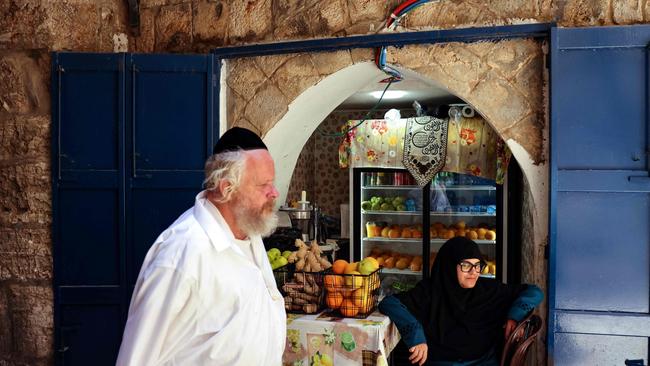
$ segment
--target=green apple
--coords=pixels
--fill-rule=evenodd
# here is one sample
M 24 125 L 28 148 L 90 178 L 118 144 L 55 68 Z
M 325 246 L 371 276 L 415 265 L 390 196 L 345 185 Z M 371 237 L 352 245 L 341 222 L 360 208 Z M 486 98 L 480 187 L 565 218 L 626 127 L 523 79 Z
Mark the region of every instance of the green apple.
M 282 255 L 279 249 L 275 248 L 271 248 L 271 249 L 267 251 L 267 255 L 270 256 L 268 257 L 274 259 Z
M 272 269 L 276 269 L 281 267 L 287 264 L 288 262 L 286 258 L 282 256 L 280 256 L 276 258 L 271 264 Z
M 286 250 L 283 252 L 282 253 L 282 257 L 287 258 L 288 260 L 288 258 L 292 253 L 292 251 Z

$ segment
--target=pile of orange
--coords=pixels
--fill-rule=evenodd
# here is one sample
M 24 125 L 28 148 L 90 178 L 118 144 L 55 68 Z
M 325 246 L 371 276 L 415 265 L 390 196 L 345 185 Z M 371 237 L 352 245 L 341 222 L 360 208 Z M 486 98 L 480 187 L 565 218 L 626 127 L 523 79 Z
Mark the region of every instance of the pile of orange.
M 349 263 L 344 260 L 336 260 L 333 264 L 331 269 L 334 274 L 329 274 L 325 276 L 324 281 L 327 293 L 326 298 L 326 303 L 329 308 L 339 310 L 342 315 L 346 317 L 354 317 L 360 313 L 365 314 L 371 310 L 374 305 L 372 295 L 373 288 L 367 285 L 367 276 L 361 275 L 358 271 L 358 262 Z M 346 274 L 351 276 L 341 276 Z

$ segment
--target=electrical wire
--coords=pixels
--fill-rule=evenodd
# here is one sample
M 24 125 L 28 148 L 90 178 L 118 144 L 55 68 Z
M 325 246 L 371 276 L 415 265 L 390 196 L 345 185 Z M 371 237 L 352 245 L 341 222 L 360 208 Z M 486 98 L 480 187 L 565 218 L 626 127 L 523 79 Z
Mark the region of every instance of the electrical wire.
M 366 121 L 371 118 L 371 114 L 376 111 L 382 101 L 384 96 L 386 92 L 393 82 L 393 80 L 389 80 L 381 95 L 378 100 L 375 104 L 365 115 L 362 120 L 342 132 L 332 133 L 322 132 L 319 126 L 317 130 L 321 136 L 328 137 L 347 137 L 348 133 L 352 131 L 358 127 Z
M 395 30 L 401 20 L 407 13 L 424 4 L 433 1 L 441 1 L 439 0 L 407 0 L 395 8 L 390 14 L 385 23 L 385 27 L 390 30 Z M 403 79 L 402 74 L 396 69 L 386 64 L 386 60 L 387 46 L 382 46 L 375 49 L 375 62 L 377 67 L 395 81 L 399 81 Z

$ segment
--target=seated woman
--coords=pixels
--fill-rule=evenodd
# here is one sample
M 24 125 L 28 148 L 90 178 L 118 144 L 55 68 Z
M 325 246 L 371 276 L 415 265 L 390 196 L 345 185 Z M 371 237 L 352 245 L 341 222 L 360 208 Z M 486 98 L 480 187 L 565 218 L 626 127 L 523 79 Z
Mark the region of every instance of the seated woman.
M 483 263 L 482 256 L 476 243 L 464 237 L 457 237 L 447 241 L 440 249 L 433 264 L 430 278 L 420 281 L 412 290 L 387 297 L 379 304 L 379 310 L 388 316 L 396 325 L 411 354 L 409 359 L 413 364 L 434 366 L 491 365 L 499 365 L 497 358 L 499 352 L 496 348 L 505 335 L 506 339 L 516 326 L 517 322 L 523 320 L 543 299 L 542 291 L 535 285 L 505 285 L 493 279 L 479 277 Z

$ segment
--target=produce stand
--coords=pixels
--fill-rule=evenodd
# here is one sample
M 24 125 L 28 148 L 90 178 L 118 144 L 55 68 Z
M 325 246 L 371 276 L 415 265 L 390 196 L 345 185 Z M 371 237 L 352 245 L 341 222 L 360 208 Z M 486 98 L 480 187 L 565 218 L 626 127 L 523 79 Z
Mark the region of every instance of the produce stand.
M 308 366 L 315 364 L 325 366 L 373 366 L 377 365 L 386 366 L 388 357 L 400 338 L 397 329 L 388 317 L 378 312 L 374 312 L 364 319 L 342 318 L 326 312 L 321 312 L 317 314 L 287 314 L 287 337 L 283 361 L 283 365 Z

